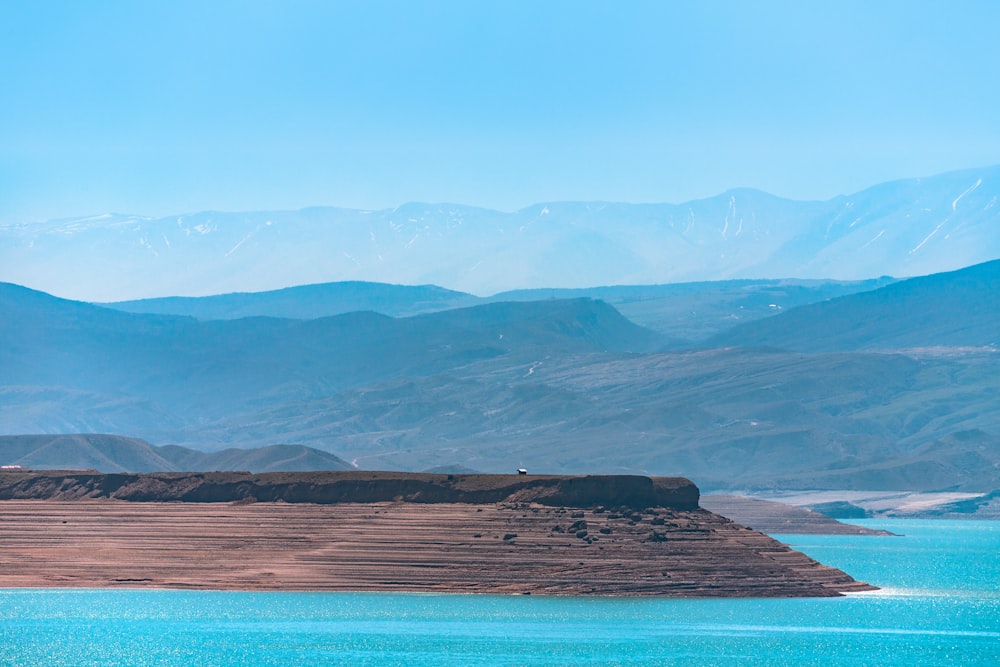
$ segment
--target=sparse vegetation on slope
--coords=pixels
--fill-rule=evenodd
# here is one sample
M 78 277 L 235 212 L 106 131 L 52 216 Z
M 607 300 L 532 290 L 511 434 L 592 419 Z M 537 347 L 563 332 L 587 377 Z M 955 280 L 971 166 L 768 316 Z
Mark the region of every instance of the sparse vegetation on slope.
M 586 299 L 504 302 L 398 319 L 366 311 L 306 321 L 258 317 L 226 321 L 200 321 L 187 317 L 130 314 L 67 301 L 12 286 L 0 288 L 0 358 L 0 423 L 8 433 L 115 432 L 207 450 L 292 442 L 331 452 L 364 468 L 419 470 L 448 466 L 500 473 L 520 466 L 556 473 L 610 472 L 691 476 L 707 489 L 838 488 L 987 491 L 1000 487 L 1000 358 L 990 343 L 1000 327 L 994 291 L 999 262 L 951 273 L 898 282 L 880 289 L 805 307 L 737 329 L 702 349 L 657 349 L 664 339 L 629 322 L 607 303 Z

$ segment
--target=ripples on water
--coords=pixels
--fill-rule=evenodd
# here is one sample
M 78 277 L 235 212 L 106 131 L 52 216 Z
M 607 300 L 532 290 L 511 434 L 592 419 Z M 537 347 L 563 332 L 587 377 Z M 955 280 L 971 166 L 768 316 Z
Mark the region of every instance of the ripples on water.
M 0 590 L 0 665 L 166 665 L 397 665 L 441 667 L 459 665 L 1000 665 L 1000 524 L 983 522 L 921 521 L 872 521 L 863 523 L 902 533 L 904 537 L 814 536 L 778 536 L 821 561 L 845 569 L 855 577 L 883 587 L 881 591 L 830 599 L 780 600 L 674 600 L 370 594 L 254 593 L 173 591 Z

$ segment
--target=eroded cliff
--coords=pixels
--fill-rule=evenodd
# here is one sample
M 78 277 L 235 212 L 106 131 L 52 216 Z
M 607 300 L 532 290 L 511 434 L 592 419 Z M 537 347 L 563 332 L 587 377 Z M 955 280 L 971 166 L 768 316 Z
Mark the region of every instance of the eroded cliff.
M 103 474 L 95 472 L 53 471 L 17 471 L 0 473 L 0 499 L 53 499 L 105 498 L 144 502 L 225 502 L 248 501 L 326 504 L 400 501 L 418 503 L 483 503 L 516 502 L 569 507 L 627 507 L 639 509 L 657 506 L 681 510 L 698 508 L 699 490 L 691 481 L 681 478 L 656 478 L 628 475 L 595 475 L 591 476 L 447 474 L 345 471 L 268 473 L 255 475 L 241 472 Z
M 656 596 L 829 596 L 872 588 L 765 536 L 698 507 L 698 488 L 686 479 L 615 476 L 436 475 L 393 473 L 226 473 L 109 475 L 75 472 L 7 472 L 0 474 L 0 587 L 42 586 L 189 588 L 264 590 L 394 591 Z

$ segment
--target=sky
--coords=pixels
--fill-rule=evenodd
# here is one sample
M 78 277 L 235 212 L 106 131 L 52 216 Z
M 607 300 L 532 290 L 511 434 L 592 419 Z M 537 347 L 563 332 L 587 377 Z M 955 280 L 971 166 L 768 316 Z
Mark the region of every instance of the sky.
M 748 186 L 793 199 L 827 199 L 885 181 L 1000 163 L 999 3 L 992 0 L 822 1 L 476 1 L 226 1 L 6 0 L 0 4 L 0 225 L 112 212 L 158 216 L 207 210 L 295 209 L 319 205 L 377 209 L 412 201 L 461 203 L 511 211 L 539 202 L 570 200 L 678 203 Z

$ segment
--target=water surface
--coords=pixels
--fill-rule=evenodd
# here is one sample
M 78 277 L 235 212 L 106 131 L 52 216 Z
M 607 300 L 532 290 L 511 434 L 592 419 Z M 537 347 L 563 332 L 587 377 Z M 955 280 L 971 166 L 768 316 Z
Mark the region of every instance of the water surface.
M 855 577 L 883 587 L 882 591 L 829 599 L 610 599 L 503 596 L 17 589 L 0 591 L 0 665 L 411 665 L 651 665 L 674 664 L 723 665 L 1000 665 L 1000 524 L 987 522 L 880 521 L 858 522 L 904 534 L 898 537 L 786 535 L 778 537 L 825 563 L 843 568 Z

